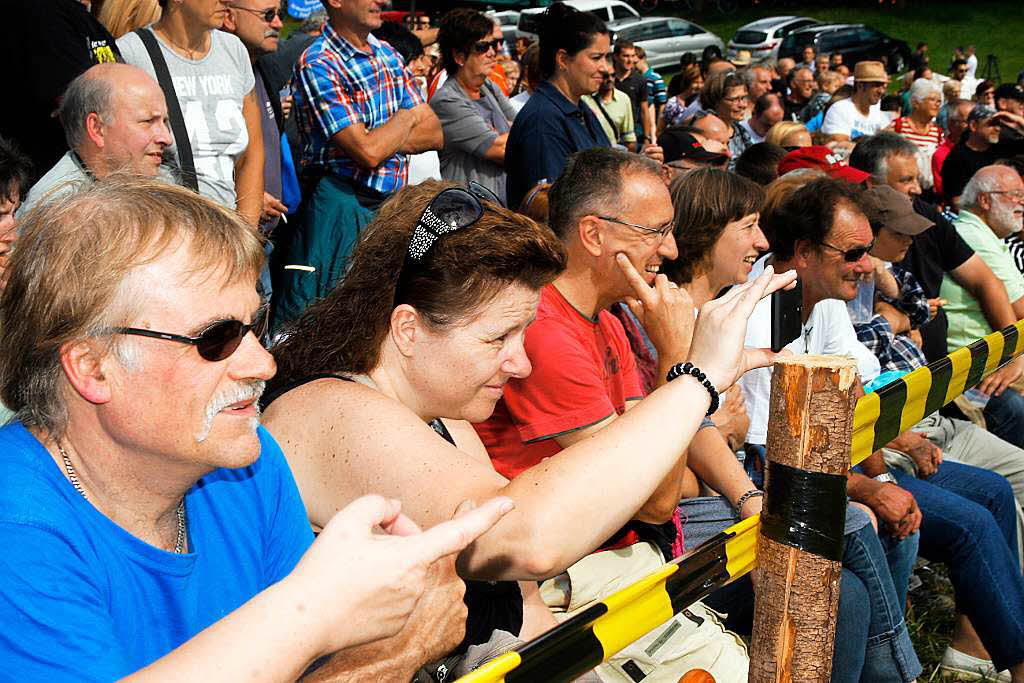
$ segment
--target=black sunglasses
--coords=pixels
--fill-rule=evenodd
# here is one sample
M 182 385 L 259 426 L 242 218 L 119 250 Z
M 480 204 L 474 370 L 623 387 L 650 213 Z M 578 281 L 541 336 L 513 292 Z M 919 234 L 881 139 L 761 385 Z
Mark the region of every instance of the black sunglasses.
M 111 331 L 118 334 L 135 335 L 194 345 L 202 358 L 208 361 L 214 362 L 226 359 L 239 347 L 246 334 L 251 330 L 259 340 L 267 333 L 268 309 L 265 305 L 255 314 L 251 323 L 246 324 L 234 319 L 221 320 L 212 324 L 201 332 L 198 336 L 192 337 L 132 327 L 115 327 Z
M 474 224 L 483 214 L 481 199 L 503 206 L 501 200 L 490 190 L 474 181 L 470 181 L 467 189 L 456 187 L 445 189 L 434 197 L 420 216 L 415 227 L 408 246 L 407 260 L 419 262 L 440 236 Z
M 500 52 L 501 49 L 505 42 L 503 38 L 497 38 L 490 41 L 477 41 L 473 46 L 474 51 L 479 54 L 484 54 L 492 49 L 496 52 Z
M 404 262 L 397 279 L 393 299 L 393 307 L 403 300 L 409 273 L 417 264 L 421 263 L 436 241 L 443 235 L 472 225 L 482 217 L 484 208 L 480 200 L 491 202 L 498 206 L 503 206 L 501 200 L 490 190 L 474 181 L 470 181 L 466 189 L 459 187 L 448 188 L 435 195 L 418 219 L 409 242 Z
M 840 253 L 846 262 L 854 263 L 862 259 L 865 254 L 869 253 L 873 246 L 873 240 L 872 243 L 866 246 L 852 248 L 847 250 L 844 250 L 824 242 L 820 242 L 821 246 L 827 247 Z
M 238 9 L 253 13 L 259 16 L 268 24 L 272 23 L 276 17 L 284 20 L 284 16 L 280 8 L 269 8 L 265 10 L 259 10 L 238 6 L 233 6 L 234 9 Z

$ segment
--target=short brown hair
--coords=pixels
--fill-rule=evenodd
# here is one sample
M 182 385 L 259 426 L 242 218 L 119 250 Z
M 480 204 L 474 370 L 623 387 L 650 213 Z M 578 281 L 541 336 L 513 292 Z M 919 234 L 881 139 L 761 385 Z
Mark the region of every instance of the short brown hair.
M 674 211 L 675 233 L 678 257 L 663 264 L 662 269 L 670 280 L 679 284 L 689 283 L 704 269 L 712 248 L 721 236 L 727 224 L 751 214 L 760 212 L 764 201 L 764 190 L 751 180 L 721 169 L 704 167 L 676 176 L 670 187 Z
M 401 190 L 383 205 L 354 250 L 349 271 L 331 293 L 308 308 L 284 333 L 284 340 L 272 349 L 279 368 L 271 387 L 299 378 L 324 373 L 365 374 L 377 366 L 395 305 L 405 303 L 413 307 L 431 324 L 440 327 L 458 323 L 470 317 L 509 284 L 518 284 L 537 290 L 551 282 L 566 266 L 566 256 L 560 241 L 547 228 L 526 217 L 485 201 L 483 214 L 474 224 L 442 235 L 415 267 L 405 263 L 410 238 L 421 214 L 438 193 L 454 184 L 432 180 Z M 396 301 L 396 291 L 403 268 L 412 269 L 404 275 L 401 299 Z
M 59 435 L 66 426 L 66 409 L 61 381 L 60 348 L 67 343 L 90 338 L 106 338 L 108 350 L 115 344 L 108 329 L 129 322 L 135 310 L 123 289 L 133 269 L 155 261 L 183 240 L 189 241 L 194 260 L 192 273 L 223 272 L 231 280 L 251 275 L 254 284 L 264 258 L 261 238 L 235 213 L 180 187 L 155 180 L 116 174 L 91 184 L 76 193 L 46 201 L 31 209 L 20 225 L 21 235 L 10 264 L 8 284 L 0 297 L 0 321 L 6 337 L 0 348 L 0 397 L 22 423 Z

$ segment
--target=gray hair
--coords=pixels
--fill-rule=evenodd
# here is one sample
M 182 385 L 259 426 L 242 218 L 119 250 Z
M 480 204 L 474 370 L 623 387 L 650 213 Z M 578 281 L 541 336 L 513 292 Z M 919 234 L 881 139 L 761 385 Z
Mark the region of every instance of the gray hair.
M 113 87 L 109 80 L 90 73 L 91 69 L 77 77 L 67 86 L 58 110 L 58 115 L 65 134 L 66 141 L 70 149 L 75 150 L 81 145 L 86 136 L 86 120 L 89 114 L 96 113 L 103 122 L 109 122 Z
M 960 196 L 960 204 L 963 209 L 975 209 L 979 207 L 979 198 L 981 194 L 994 191 L 1000 189 L 1000 180 L 1007 171 L 1017 172 L 1010 167 L 995 165 L 991 165 L 979 169 L 968 182 Z
M 852 152 L 849 161 L 849 165 L 870 174 L 874 182 L 878 184 L 886 184 L 888 179 L 888 159 L 893 156 L 909 156 L 917 160 L 918 150 L 916 145 L 900 135 L 890 132 L 884 132 L 871 136 L 860 137 Z
M 633 179 L 644 173 L 661 178 L 659 165 L 647 157 L 611 148 L 597 147 L 575 153 L 569 159 L 562 173 L 549 190 L 549 226 L 563 242 L 571 235 L 580 218 L 589 214 L 605 214 L 620 201 L 624 183 L 627 178 Z
M 757 79 L 757 71 L 761 70 L 765 71 L 769 70 L 764 66 L 760 64 L 756 65 L 752 65 L 739 70 L 736 73 L 741 77 L 743 82 L 747 87 L 749 91 Z
M 941 88 L 935 82 L 929 79 L 919 78 L 914 81 L 909 90 L 909 98 L 911 102 L 923 100 L 931 94 L 937 94 L 942 97 Z
M 321 31 L 324 24 L 327 20 L 327 15 L 325 10 L 319 10 L 310 14 L 300 25 L 298 29 L 299 32 L 309 34 Z

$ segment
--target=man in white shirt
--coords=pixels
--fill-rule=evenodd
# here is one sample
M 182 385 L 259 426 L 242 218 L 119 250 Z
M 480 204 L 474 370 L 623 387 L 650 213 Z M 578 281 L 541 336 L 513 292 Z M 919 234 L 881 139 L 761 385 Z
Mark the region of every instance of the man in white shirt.
M 875 61 L 863 61 L 857 63 L 854 70 L 854 94 L 848 99 L 837 102 L 828 109 L 821 130 L 837 140 L 852 140 L 864 135 L 872 135 L 888 126 L 891 122 L 881 111 L 880 102 L 885 93 L 889 78 L 882 63 Z
M 851 500 L 868 505 L 878 518 L 881 540 L 901 539 L 920 529 L 921 554 L 956 568 L 954 583 L 960 613 L 951 645 L 944 654 L 941 667 L 946 673 L 995 675 L 998 670 L 1012 669 L 1015 682 L 1024 678 L 1024 652 L 1007 644 L 999 635 L 1007 632 L 1023 605 L 1014 592 L 1008 602 L 994 586 L 1006 580 L 1015 592 L 1021 585 L 1016 542 L 1016 511 L 1010 486 L 1003 476 L 967 465 L 942 460 L 942 451 L 922 436 L 909 430 L 888 443 L 888 447 L 915 457 L 929 458 L 937 470 L 927 479 L 887 466 L 879 449 L 860 464 L 861 473 L 850 471 L 847 492 Z M 859 280 L 873 268 L 868 254 L 875 240 L 858 191 L 839 180 L 823 178 L 810 181 L 761 217 L 774 251 L 756 263 L 751 278 L 770 262 L 779 272 L 796 268 L 803 286 L 801 335 L 784 347 L 789 352 L 854 356 L 862 381 L 869 382 L 879 374 L 879 363 L 857 339 L 844 303 L 856 297 Z M 749 371 L 739 381 L 745 396 L 750 422 L 748 444 L 766 443 L 771 369 Z M 749 319 L 745 344 L 750 348 L 770 345 L 771 301 L 762 301 Z M 965 549 L 976 541 L 986 543 L 986 550 L 973 553 Z M 906 575 L 894 575 L 894 585 L 900 588 Z M 761 450 L 750 445 L 747 458 Z

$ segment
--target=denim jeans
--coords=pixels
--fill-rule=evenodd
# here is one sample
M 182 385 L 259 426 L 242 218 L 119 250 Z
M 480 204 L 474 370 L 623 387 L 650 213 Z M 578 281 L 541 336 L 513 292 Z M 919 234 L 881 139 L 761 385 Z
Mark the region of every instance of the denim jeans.
M 987 430 L 1002 439 L 1020 448 L 1024 448 L 1024 396 L 1012 389 L 1007 389 L 999 396 L 991 396 L 983 411 Z
M 922 480 L 899 470 L 892 471 L 899 485 L 914 496 L 923 514 L 920 536 L 920 552 L 924 557 L 947 564 L 955 591 L 957 610 L 969 617 L 997 670 L 1003 670 L 1024 661 L 1024 580 L 1017 562 L 1016 511 L 1011 487 L 1003 476 L 971 466 L 945 461 L 929 479 Z
M 910 641 L 901 606 L 905 604 L 906 582 L 917 554 L 917 535 L 893 547 L 891 560 L 904 577 L 902 593 L 895 590 L 886 552 L 863 512 L 851 507 L 848 514 L 832 670 L 832 683 L 906 683 L 921 674 L 921 667 Z M 738 521 L 727 501 L 720 497 L 685 500 L 680 506 L 684 540 L 687 551 Z M 725 624 L 731 631 L 750 635 L 753 615 L 753 588 L 748 576 L 721 588 L 704 600 L 705 604 L 728 615 Z

